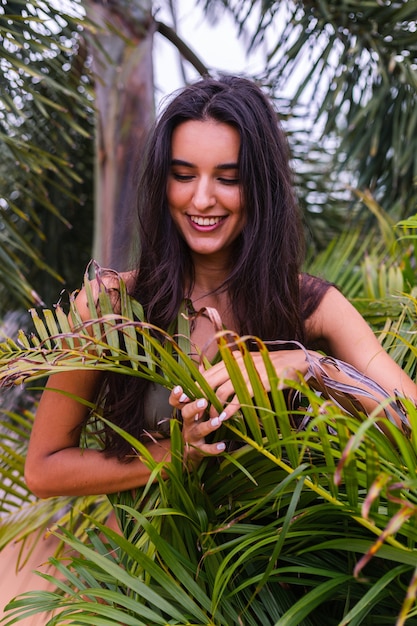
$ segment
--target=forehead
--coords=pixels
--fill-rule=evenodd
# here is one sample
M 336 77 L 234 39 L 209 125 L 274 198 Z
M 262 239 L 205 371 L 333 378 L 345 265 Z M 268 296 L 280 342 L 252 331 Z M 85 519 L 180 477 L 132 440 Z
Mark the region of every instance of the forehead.
M 236 128 L 228 124 L 211 120 L 198 121 L 196 120 L 188 120 L 177 126 L 173 131 L 171 148 L 172 150 L 172 158 L 185 160 L 194 163 L 196 159 L 210 159 L 219 163 L 237 163 L 239 154 L 240 144 L 240 138 L 239 133 Z

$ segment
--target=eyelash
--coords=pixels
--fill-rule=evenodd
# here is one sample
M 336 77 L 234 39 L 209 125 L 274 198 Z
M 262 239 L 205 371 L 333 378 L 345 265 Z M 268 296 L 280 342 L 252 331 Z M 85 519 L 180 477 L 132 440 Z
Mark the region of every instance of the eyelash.
M 192 175 L 183 175 L 175 173 L 172 173 L 173 178 L 179 181 L 187 181 L 192 179 Z
M 228 179 L 220 178 L 218 180 L 224 184 L 233 185 L 239 184 L 239 182 L 240 182 L 238 178 L 233 178 Z
M 174 179 L 180 182 L 187 182 L 193 179 L 193 175 L 184 175 L 176 173 L 173 173 L 172 175 Z M 232 179 L 219 177 L 217 180 L 223 184 L 228 185 L 234 185 L 239 184 L 239 180 L 238 178 L 234 178 Z

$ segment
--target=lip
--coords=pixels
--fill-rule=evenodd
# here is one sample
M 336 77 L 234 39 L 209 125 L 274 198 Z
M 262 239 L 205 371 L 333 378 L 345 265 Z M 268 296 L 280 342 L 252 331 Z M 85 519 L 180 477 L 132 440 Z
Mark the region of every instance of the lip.
M 209 232 L 218 228 L 222 224 L 223 224 L 227 216 L 207 216 L 187 215 L 188 220 L 192 227 L 201 232 Z

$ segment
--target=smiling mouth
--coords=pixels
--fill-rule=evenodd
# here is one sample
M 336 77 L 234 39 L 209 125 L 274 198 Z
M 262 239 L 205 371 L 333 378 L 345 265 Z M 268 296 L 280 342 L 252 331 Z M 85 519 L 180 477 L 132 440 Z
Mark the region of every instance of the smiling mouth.
M 218 224 L 226 218 L 224 217 L 205 217 L 193 216 L 189 216 L 190 220 L 194 223 L 199 226 L 213 226 L 217 224 Z

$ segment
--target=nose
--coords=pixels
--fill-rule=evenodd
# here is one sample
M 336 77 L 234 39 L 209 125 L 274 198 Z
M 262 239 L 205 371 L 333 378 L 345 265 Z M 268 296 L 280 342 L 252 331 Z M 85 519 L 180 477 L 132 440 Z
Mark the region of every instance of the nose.
M 202 177 L 196 180 L 193 197 L 193 204 L 195 208 L 201 211 L 207 208 L 209 208 L 215 205 L 216 201 L 213 182 L 206 177 Z

